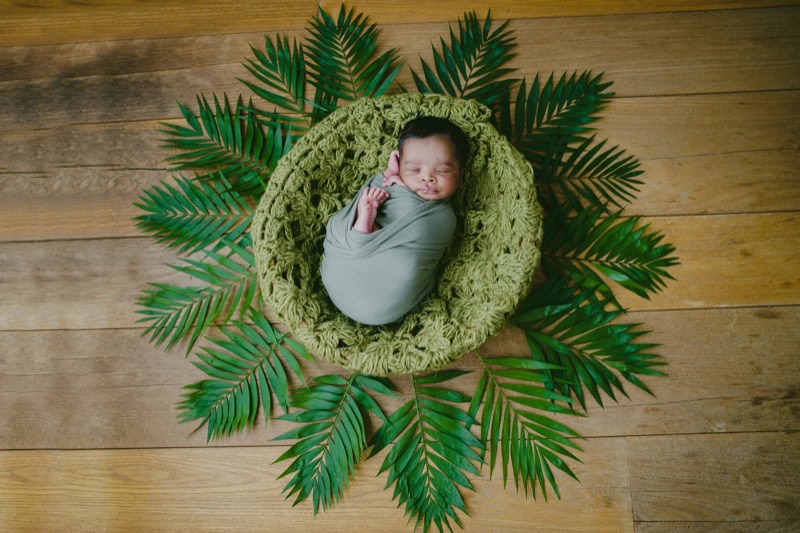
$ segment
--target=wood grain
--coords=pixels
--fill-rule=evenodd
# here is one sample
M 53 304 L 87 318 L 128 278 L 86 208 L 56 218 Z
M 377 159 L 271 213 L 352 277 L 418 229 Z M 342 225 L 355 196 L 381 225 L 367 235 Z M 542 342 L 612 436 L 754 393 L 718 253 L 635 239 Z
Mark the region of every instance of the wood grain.
M 508 28 L 517 40 L 516 56 L 510 64 L 518 69 L 516 76 L 532 79 L 533 75 L 589 70 L 604 73 L 618 96 L 655 96 L 671 94 L 734 92 L 799 88 L 800 60 L 794 52 L 800 45 L 800 37 L 794 29 L 800 24 L 800 7 L 744 11 L 712 11 L 641 14 L 618 17 L 620 24 L 609 26 L 603 17 L 587 17 L 513 20 Z M 202 77 L 195 77 L 196 90 L 222 90 L 233 79 L 225 77 L 233 70 L 238 77 L 250 77 L 239 64 L 253 56 L 249 46 L 264 49 L 264 35 L 276 35 L 265 27 L 264 32 L 93 42 L 30 47 L 0 47 L 0 81 L 28 81 L 37 89 L 46 77 L 60 80 L 151 73 L 157 83 L 166 71 L 202 71 Z M 410 67 L 419 70 L 419 56 L 429 60 L 431 43 L 439 45 L 439 37 L 448 37 L 447 24 L 412 24 L 380 25 L 380 49 L 397 48 Z M 398 80 L 406 87 L 413 86 L 410 70 L 404 68 Z M 308 37 L 305 30 L 279 30 L 299 39 Z M 44 87 L 51 90 L 60 88 L 54 83 Z
M 630 313 L 623 322 L 643 324 L 642 328 L 652 331 L 643 339 L 660 345 L 655 351 L 665 358 L 667 377 L 646 379 L 653 396 L 631 386 L 626 386 L 630 399 L 620 397 L 618 403 L 606 400 L 604 408 L 590 403 L 586 418 L 572 420 L 569 425 L 584 435 L 645 435 L 800 430 L 800 361 L 797 356 L 800 334 L 793 325 L 800 321 L 800 310 L 796 307 L 709 309 L 689 311 Z
M 391 491 L 382 490 L 386 477 L 376 478 L 381 456 L 363 463 L 337 509 L 313 517 L 309 501 L 295 508 L 280 494 L 285 481 L 276 479 L 285 466 L 272 464 L 285 447 L 253 447 L 241 448 L 97 450 L 79 451 L 0 451 L 0 522 L 16 530 L 74 530 L 100 529 L 104 531 L 145 530 L 149 531 L 204 530 L 244 531 L 263 530 L 265 523 L 280 524 L 281 531 L 308 531 L 310 527 L 331 531 L 370 531 L 379 523 L 382 531 L 407 531 L 406 520 L 391 499 Z M 568 524 L 575 530 L 632 531 L 625 439 L 596 439 L 586 445 L 598 458 L 591 468 L 576 467 L 582 483 L 563 481 L 561 499 L 526 501 L 524 496 L 502 486 L 502 479 L 476 479 L 477 493 L 464 494 L 471 517 L 464 519 L 465 531 L 530 531 L 531 524 Z
M 738 521 L 734 523 L 721 521 L 720 522 L 702 521 L 695 522 L 683 521 L 653 522 L 633 522 L 636 533 L 668 533 L 676 531 L 691 533 L 695 532 L 712 533 L 721 533 L 728 532 L 733 529 L 750 533 L 793 533 L 800 529 L 800 520 L 790 519 L 786 520 Z
M 183 386 L 203 377 L 178 350 L 165 354 L 142 339 L 133 301 L 147 282 L 184 283 L 166 264 L 176 257 L 140 235 L 131 222 L 134 200 L 147 188 L 169 176 L 159 144 L 158 122 L 179 119 L 177 100 L 192 105 L 196 93 L 239 95 L 249 45 L 263 46 L 263 33 L 305 34 L 304 26 L 319 4 L 335 11 L 338 1 L 199 2 L 112 0 L 76 2 L 0 0 L 0 347 L 0 531 L 112 531 L 241 530 L 410 531 L 377 472 L 380 461 L 367 461 L 339 509 L 314 518 L 306 503 L 295 509 L 281 495 L 280 465 L 271 464 L 286 447 L 268 439 L 290 425 L 275 421 L 229 440 L 204 445 L 205 435 L 177 422 L 174 407 Z M 795 1 L 731 1 L 721 0 L 557 2 L 511 0 L 425 4 L 391 1 L 354 0 L 353 5 L 382 26 L 381 51 L 397 45 L 415 68 L 467 7 L 482 16 L 491 4 L 494 20 L 510 19 L 518 44 L 513 64 L 521 75 L 590 69 L 605 72 L 617 96 L 604 113 L 598 135 L 641 159 L 646 184 L 625 213 L 639 214 L 677 246 L 681 264 L 666 292 L 648 301 L 622 296 L 631 311 L 624 319 L 654 330 L 642 340 L 660 344 L 670 377 L 646 380 L 656 397 L 627 386 L 631 398 L 588 407 L 589 417 L 562 421 L 585 434 L 583 464 L 572 464 L 582 483 L 559 476 L 563 500 L 527 502 L 496 479 L 476 481 L 478 492 L 467 496 L 471 517 L 464 520 L 467 531 L 796 531 L 800 527 L 798 361 L 800 302 L 798 290 L 800 188 L 798 151 L 800 92 L 800 8 Z M 520 331 L 509 328 L 482 348 L 487 354 L 526 354 Z M 408 377 L 395 378 L 403 395 L 382 403 L 389 410 L 408 397 Z M 466 393 L 474 390 L 477 371 L 454 384 Z M 343 371 L 325 364 L 308 368 L 309 376 Z M 478 370 L 477 358 L 465 356 L 458 368 Z M 398 79 L 411 88 L 411 72 L 405 67 Z
M 148 283 L 167 283 L 191 285 L 190 279 L 165 265 L 179 263 L 174 252 L 165 249 L 145 238 L 0 243 L 0 283 L 6 287 L 0 305 L 0 329 L 25 330 L 102 328 L 128 327 L 136 320 L 134 301 Z M 657 217 L 642 220 L 666 235 L 666 241 L 675 244 L 681 263 L 670 271 L 677 281 L 670 282 L 668 290 L 646 301 L 629 292 L 615 291 L 622 305 L 632 310 L 683 309 L 726 306 L 789 305 L 797 302 L 800 291 L 797 266 L 800 254 L 800 219 L 795 212 L 770 214 L 733 216 Z
M 7 0 L 2 3 L 3 17 L 0 21 L 0 46 L 28 46 L 48 44 L 146 38 L 153 39 L 166 37 L 261 31 L 302 27 L 316 11 L 317 3 L 306 0 L 279 0 L 265 4 L 239 0 L 225 3 L 224 8 L 210 0 L 198 0 L 190 6 L 176 0 L 163 1 L 144 5 L 131 0 L 69 4 L 46 0 L 21 3 Z M 545 1 L 505 0 L 488 2 L 480 0 L 465 7 L 483 16 L 491 7 L 494 17 L 507 19 L 609 15 L 632 13 L 720 10 L 736 8 L 793 5 L 789 0 L 751 0 L 747 1 L 683 0 L 679 2 L 665 0 L 643 3 L 633 1 L 584 3 L 575 0 L 555 3 Z M 464 13 L 465 5 L 461 1 L 449 0 L 432 5 L 418 4 L 413 6 L 400 1 L 382 2 L 361 0 L 346 5 L 368 15 L 371 21 L 384 25 L 388 24 L 453 20 Z M 338 13 L 341 2 L 326 1 L 318 3 L 331 14 Z
M 789 2 L 763 0 L 751 1 L 707 1 L 685 0 L 676 1 L 660 0 L 642 3 L 630 0 L 586 3 L 578 0 L 569 0 L 558 2 L 548 2 L 544 0 L 504 0 L 500 1 L 478 0 L 465 4 L 457 0 L 446 0 L 432 4 L 411 5 L 400 0 L 355 0 L 347 5 L 368 14 L 381 24 L 389 24 L 399 21 L 417 22 L 430 20 L 441 21 L 449 21 L 462 16 L 464 11 L 475 11 L 480 17 L 490 9 L 494 17 L 500 19 L 601 16 L 640 13 L 667 13 L 679 11 L 699 11 L 776 6 L 793 4 Z M 323 0 L 319 3 L 330 11 L 338 8 L 339 3 L 334 0 Z
M 706 435 L 667 435 L 628 438 L 631 469 L 631 487 L 634 506 L 634 520 L 663 522 L 668 521 L 712 522 L 765 521 L 796 521 L 800 516 L 800 484 L 796 475 L 800 466 L 800 440 L 797 432 L 766 432 L 761 433 Z
M 175 407 L 185 386 L 204 378 L 178 348 L 168 353 L 147 344 L 137 328 L 62 331 L 13 331 L 0 333 L 0 344 L 7 349 L 0 361 L 0 401 L 5 413 L 0 419 L 0 449 L 71 449 L 205 446 L 205 428 L 193 434 L 196 423 L 177 424 Z M 586 418 L 563 417 L 559 419 L 586 437 L 638 435 L 800 430 L 800 361 L 797 357 L 800 334 L 795 326 L 800 318 L 800 307 L 635 312 L 624 319 L 652 330 L 643 340 L 664 345 L 656 350 L 668 364 L 669 377 L 644 380 L 656 396 L 651 396 L 629 385 L 630 400 L 620 396 L 618 404 L 606 398 L 604 409 L 590 401 Z M 255 428 L 228 439 L 210 443 L 214 446 L 241 446 L 264 445 L 274 436 L 290 429 L 294 425 L 273 419 L 266 431 L 260 415 Z M 481 348 L 486 355 L 528 355 L 526 344 L 518 329 L 508 328 Z M 460 360 L 457 367 L 474 371 L 454 384 L 466 394 L 472 395 L 481 371 L 477 358 L 469 354 Z M 391 378 L 402 393 L 399 399 L 379 398 L 383 407 L 390 413 L 410 398 L 411 385 L 406 377 Z M 328 373 L 347 375 L 346 370 L 321 362 L 304 365 L 307 378 Z M 584 457 L 590 465 L 595 458 Z
M 165 37 L 258 31 L 264 28 L 274 29 L 302 27 L 310 15 L 316 12 L 316 2 L 309 0 L 273 0 L 267 3 L 242 1 L 220 3 L 212 0 L 196 0 L 189 5 L 179 0 L 168 0 L 143 4 L 132 0 L 117 0 L 98 2 L 65 3 L 52 0 L 37 0 L 26 2 L 15 2 L 4 0 L 2 6 L 3 16 L 0 20 L 0 46 L 29 46 L 45 44 L 100 41 L 139 38 L 155 39 Z
M 624 307 L 634 310 L 647 309 L 672 309 L 762 305 L 788 305 L 797 301 L 800 277 L 797 267 L 800 256 L 800 219 L 797 212 L 735 216 L 709 216 L 662 218 L 658 217 L 644 219 L 643 222 L 666 235 L 665 241 L 675 245 L 681 264 L 670 270 L 676 281 L 669 283 L 669 289 L 648 300 L 643 300 L 629 292 L 620 292 L 618 298 Z
M 676 14 L 677 19 L 665 25 L 663 16 L 643 15 L 626 22 L 624 32 L 609 32 L 603 18 L 589 18 L 578 24 L 565 20 L 551 28 L 540 21 L 527 21 L 512 27 L 519 39 L 518 50 L 543 49 L 538 54 L 519 54 L 513 63 L 521 76 L 589 70 L 605 72 L 619 96 L 651 96 L 799 88 L 800 60 L 792 51 L 800 45 L 800 38 L 793 30 L 800 21 L 800 9 L 757 11 L 747 18 L 701 13 Z M 0 85 L 0 131 L 49 127 L 76 121 L 80 123 L 131 120 L 157 120 L 176 116 L 175 100 L 191 104 L 196 93 L 238 95 L 251 93 L 235 79 L 251 77 L 240 63 L 252 55 L 243 39 L 237 40 L 238 54 L 233 52 L 230 37 L 169 41 L 154 49 L 151 40 L 49 48 L 31 55 L 31 48 L 0 50 L 0 72 L 6 73 Z M 447 34 L 447 29 L 428 25 L 408 27 L 388 26 L 382 37 L 382 48 L 399 47 L 411 66 L 419 70 L 417 56 L 430 57 L 430 43 Z M 397 79 L 403 86 L 414 86 L 407 67 Z M 687 35 L 702 35 L 702 42 L 686 38 L 686 25 L 693 27 Z M 251 34 L 253 46 L 263 47 L 263 37 Z M 574 32 L 581 37 L 564 42 L 560 36 Z M 682 75 L 674 75 L 679 64 Z
M 800 159 L 792 140 L 800 135 L 800 123 L 784 110 L 800 105 L 800 91 L 787 92 L 621 99 L 612 102 L 612 110 L 598 125 L 601 136 L 641 159 L 644 173 L 641 197 L 630 206 L 630 214 L 681 215 L 685 214 L 790 211 L 800 206 L 800 183 L 795 174 Z M 128 236 L 139 235 L 130 219 L 140 214 L 132 204 L 147 188 L 171 176 L 163 160 L 169 154 L 159 148 L 163 137 L 158 123 L 149 121 L 82 125 L 31 131 L 0 132 L 0 239 L 17 241 Z
M 800 22 L 800 9 L 793 7 L 742 12 L 711 11 L 695 13 L 641 14 L 616 17 L 620 25 L 609 26 L 605 17 L 592 17 L 513 20 L 508 27 L 516 40 L 516 56 L 509 64 L 516 69 L 512 76 L 532 81 L 537 72 L 543 77 L 587 71 L 604 74 L 607 80 L 613 81 L 612 90 L 620 97 L 752 91 L 768 88 L 797 89 L 800 72 L 800 61 L 792 51 L 800 45 L 800 38 L 794 30 Z M 386 48 L 397 47 L 407 59 L 408 66 L 421 73 L 419 57 L 432 64 L 431 45 L 441 48 L 440 37 L 449 43 L 449 30 L 458 31 L 457 23 L 435 25 L 387 26 L 382 34 Z M 398 79 L 405 87 L 415 87 L 408 69 Z

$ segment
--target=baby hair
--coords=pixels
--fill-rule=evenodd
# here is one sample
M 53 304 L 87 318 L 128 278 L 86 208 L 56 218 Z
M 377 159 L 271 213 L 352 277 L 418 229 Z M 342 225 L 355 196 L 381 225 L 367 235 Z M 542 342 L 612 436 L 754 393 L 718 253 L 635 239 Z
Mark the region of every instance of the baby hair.
M 456 125 L 447 119 L 433 116 L 421 116 L 407 122 L 404 126 L 399 135 L 398 142 L 398 150 L 402 155 L 402 150 L 405 140 L 413 138 L 425 138 L 437 135 L 443 135 L 449 138 L 455 149 L 455 154 L 462 169 L 464 168 L 468 157 L 469 147 L 468 139 L 462 130 Z

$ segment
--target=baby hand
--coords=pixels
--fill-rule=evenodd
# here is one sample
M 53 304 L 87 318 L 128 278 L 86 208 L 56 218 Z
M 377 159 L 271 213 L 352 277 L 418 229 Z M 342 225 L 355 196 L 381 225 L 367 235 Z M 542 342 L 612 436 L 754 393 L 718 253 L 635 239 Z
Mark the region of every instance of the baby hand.
M 383 182 L 383 186 L 386 187 L 393 185 L 399 185 L 405 187 L 406 185 L 402 180 L 399 175 L 385 175 Z
M 397 184 L 398 185 L 405 186 L 405 184 L 402 180 L 399 174 L 399 151 L 393 151 L 389 159 L 387 168 L 384 172 L 384 176 L 383 186 L 386 187 Z

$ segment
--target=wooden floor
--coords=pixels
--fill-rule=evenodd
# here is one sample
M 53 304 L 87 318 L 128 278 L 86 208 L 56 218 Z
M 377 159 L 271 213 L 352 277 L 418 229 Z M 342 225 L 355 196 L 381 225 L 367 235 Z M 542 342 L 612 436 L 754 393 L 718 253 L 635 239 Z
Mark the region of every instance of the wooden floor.
M 158 122 L 178 120 L 177 101 L 193 104 L 196 92 L 239 95 L 249 45 L 262 46 L 265 31 L 300 32 L 317 7 L 317 1 L 0 2 L 0 531 L 410 531 L 372 461 L 366 462 L 339 508 L 314 518 L 308 504 L 294 509 L 281 495 L 280 467 L 272 464 L 284 448 L 270 441 L 281 425 L 210 445 L 176 420 L 174 407 L 183 386 L 200 376 L 180 352 L 164 353 L 147 345 L 136 322 L 134 300 L 145 283 L 178 279 L 165 265 L 175 257 L 134 230 L 132 202 L 147 188 L 168 176 L 159 145 Z M 575 2 L 480 0 L 473 4 L 480 15 L 492 5 L 494 18 L 511 18 L 519 44 L 515 65 L 526 75 L 589 69 L 606 73 L 618 95 L 600 124 L 601 134 L 641 159 L 647 183 L 630 210 L 666 233 L 682 260 L 667 291 L 647 302 L 625 295 L 631 321 L 643 322 L 669 363 L 669 377 L 648 382 L 657 397 L 633 391 L 629 400 L 590 410 L 588 417 L 572 425 L 586 437 L 584 463 L 573 465 L 582 483 L 561 476 L 562 500 L 527 501 L 497 480 L 479 480 L 477 494 L 468 494 L 467 531 L 800 531 L 800 258 L 800 6 L 789 2 L 716 0 Z M 382 25 L 385 46 L 401 46 L 412 65 L 465 9 L 463 1 L 447 0 L 431 3 L 366 0 L 351 3 Z M 512 330 L 487 344 L 487 351 L 525 352 L 525 344 Z M 339 4 L 325 0 L 329 12 Z

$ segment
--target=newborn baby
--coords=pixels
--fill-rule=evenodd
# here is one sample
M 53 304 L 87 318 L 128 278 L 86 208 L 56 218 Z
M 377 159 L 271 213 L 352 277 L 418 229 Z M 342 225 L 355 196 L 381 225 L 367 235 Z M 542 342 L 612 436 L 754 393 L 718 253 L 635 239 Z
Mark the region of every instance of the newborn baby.
M 341 312 L 362 324 L 379 325 L 398 321 L 421 302 L 434 286 L 439 263 L 442 256 L 452 241 L 456 225 L 456 218 L 449 199 L 461 187 L 468 149 L 468 140 L 459 128 L 446 119 L 425 116 L 413 120 L 405 125 L 399 136 L 398 149 L 390 158 L 387 170 L 369 179 L 355 198 L 328 221 L 321 268 L 322 281 L 332 301 Z

